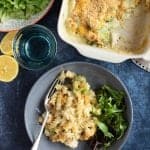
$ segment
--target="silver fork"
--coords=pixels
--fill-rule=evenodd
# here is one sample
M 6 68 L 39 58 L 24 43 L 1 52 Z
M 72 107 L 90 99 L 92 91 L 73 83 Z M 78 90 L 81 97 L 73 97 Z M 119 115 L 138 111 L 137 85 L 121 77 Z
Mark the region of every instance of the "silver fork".
M 32 147 L 31 150 L 38 150 L 39 145 L 42 134 L 45 126 L 48 119 L 49 113 L 48 102 L 50 98 L 54 93 L 55 92 L 55 88 L 56 84 L 60 84 L 61 82 L 59 78 L 56 78 L 53 82 L 45 98 L 44 105 L 46 112 L 46 113 L 42 126 L 39 134 Z

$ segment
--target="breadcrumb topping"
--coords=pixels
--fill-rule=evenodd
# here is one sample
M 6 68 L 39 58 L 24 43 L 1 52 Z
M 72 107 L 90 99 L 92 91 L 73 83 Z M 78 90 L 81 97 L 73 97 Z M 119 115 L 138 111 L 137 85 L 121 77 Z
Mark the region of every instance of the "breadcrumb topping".
M 100 30 L 104 28 L 106 25 L 114 20 L 121 22 L 124 18 L 126 13 L 139 6 L 139 5 L 143 5 L 146 9 L 150 11 L 150 0 L 71 0 L 69 1 L 75 1 L 75 3 L 73 7 L 69 13 L 69 15 L 66 21 L 66 25 L 68 30 L 72 33 L 80 36 L 84 38 L 89 44 L 93 44 L 93 43 L 101 47 L 105 47 L 107 44 L 111 42 L 111 38 L 107 36 L 110 39 L 103 39 L 103 37 L 107 37 L 102 35 L 101 36 Z M 108 29 L 108 32 L 110 32 L 110 29 Z

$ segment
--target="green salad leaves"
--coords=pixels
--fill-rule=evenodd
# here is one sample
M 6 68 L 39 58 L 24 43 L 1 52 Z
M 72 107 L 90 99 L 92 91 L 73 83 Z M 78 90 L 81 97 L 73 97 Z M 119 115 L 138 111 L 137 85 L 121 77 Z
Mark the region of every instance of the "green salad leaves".
M 97 101 L 98 105 L 93 110 L 93 112 L 92 112 L 96 119 L 95 119 L 98 129 L 99 129 L 92 142 L 93 148 L 95 150 L 99 149 L 99 147 L 103 147 L 102 146 L 106 148 L 110 146 L 111 144 L 117 140 L 119 140 L 124 134 L 126 130 L 128 125 L 127 121 L 124 116 L 125 109 L 126 109 L 124 100 L 125 96 L 125 94 L 121 91 L 116 90 L 106 85 L 103 86 L 103 87 L 98 90 L 96 95 L 97 97 Z M 96 110 L 99 109 L 100 113 L 98 114 Z
M 7 19 L 27 19 L 31 17 L 33 15 L 40 12 L 40 11 L 44 10 L 50 1 L 51 0 L 0 0 L 0 20 L 1 22 Z

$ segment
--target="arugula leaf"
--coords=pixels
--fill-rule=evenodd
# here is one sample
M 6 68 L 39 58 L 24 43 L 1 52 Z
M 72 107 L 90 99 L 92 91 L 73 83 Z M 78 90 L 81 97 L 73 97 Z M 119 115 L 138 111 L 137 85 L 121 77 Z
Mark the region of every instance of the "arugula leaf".
M 96 121 L 96 123 L 99 128 L 104 134 L 105 136 L 110 138 L 114 137 L 113 134 L 108 131 L 108 128 L 106 124 L 102 122 L 98 121 Z
M 120 139 L 124 134 L 128 126 L 128 123 L 124 116 L 125 109 L 125 107 L 126 109 L 124 100 L 125 96 L 124 92 L 114 89 L 107 85 L 104 85 L 103 87 L 99 89 L 96 93 L 97 101 L 97 105 L 94 110 L 93 108 L 93 113 L 96 117 L 96 123 L 99 130 L 99 131 L 103 133 L 102 135 L 104 136 L 101 138 L 105 140 L 101 141 L 101 139 L 97 138 L 98 136 L 95 137 L 95 142 L 103 143 L 103 146 L 106 147 L 110 146 L 113 142 Z M 100 109 L 101 114 L 96 113 L 98 109 Z
M 7 19 L 27 19 L 33 15 L 41 11 L 45 8 L 46 8 L 46 7 L 50 1 L 51 0 L 0 0 L 0 21 L 3 21 Z

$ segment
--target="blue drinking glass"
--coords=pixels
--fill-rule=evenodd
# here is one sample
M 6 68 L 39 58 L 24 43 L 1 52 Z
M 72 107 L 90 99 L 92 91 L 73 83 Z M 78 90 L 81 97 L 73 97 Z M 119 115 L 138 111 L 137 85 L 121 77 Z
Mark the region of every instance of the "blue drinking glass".
M 39 25 L 35 24 L 37 25 L 32 25 L 25 27 L 20 30 L 19 30 L 14 39 L 13 44 L 13 48 L 14 56 L 18 62 L 22 67 L 27 69 L 30 70 L 35 70 L 44 69 L 50 65 L 54 59 L 56 54 L 57 48 L 57 43 L 55 38 L 53 34 L 50 30 L 45 27 L 41 25 Z

